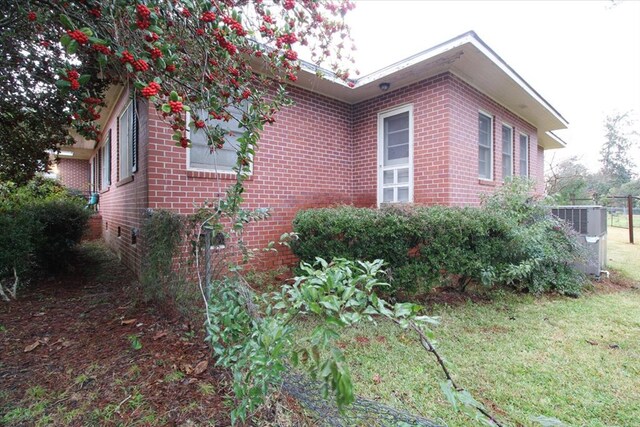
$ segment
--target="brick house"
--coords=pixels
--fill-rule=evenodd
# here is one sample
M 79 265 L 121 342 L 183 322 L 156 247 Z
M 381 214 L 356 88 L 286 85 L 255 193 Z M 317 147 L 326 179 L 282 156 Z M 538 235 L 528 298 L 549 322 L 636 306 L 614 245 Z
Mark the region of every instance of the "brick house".
M 332 77 L 317 78 L 315 68 L 304 66 L 295 85 L 289 89 L 295 104 L 278 113 L 275 124 L 265 127 L 245 194 L 247 208 L 271 207 L 273 217 L 250 227 L 246 235 L 249 244 L 260 248 L 291 229 L 291 222 L 298 209 L 346 203 L 361 206 L 378 206 L 382 203 L 403 203 L 455 205 L 478 205 L 480 194 L 494 191 L 509 175 L 525 175 L 537 181 L 537 191 L 542 192 L 544 150 L 565 146 L 551 131 L 566 128 L 567 121 L 472 31 L 353 82 L 354 88 Z M 175 146 L 170 131 L 155 110 L 142 101 L 132 102 L 126 88 L 111 88 L 107 98 L 111 101 L 103 115 L 104 139 L 97 142 L 80 140 L 72 149 L 90 173 L 93 190 L 99 192 L 103 238 L 134 271 L 139 272 L 140 252 L 137 235 L 145 208 L 163 208 L 186 214 L 193 212 L 194 204 L 222 195 L 233 178 L 234 149 L 223 149 L 212 157 L 198 137 L 189 151 Z M 293 262 L 291 253 L 267 260 L 271 264 Z M 62 159 L 59 167 L 65 171 L 67 159 Z M 134 131 L 134 115 L 139 123 Z

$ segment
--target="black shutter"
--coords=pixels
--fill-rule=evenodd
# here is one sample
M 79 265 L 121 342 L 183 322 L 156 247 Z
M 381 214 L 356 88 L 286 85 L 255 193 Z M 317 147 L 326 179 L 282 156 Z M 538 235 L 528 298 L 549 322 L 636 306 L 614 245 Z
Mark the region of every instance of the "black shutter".
M 109 186 L 111 185 L 111 163 L 112 157 L 111 152 L 112 148 L 111 139 L 112 135 L 111 133 L 111 129 L 109 129 L 108 134 L 108 138 L 105 150 L 105 154 L 107 159 L 106 168 L 107 179 L 106 180 L 106 185 Z
M 134 96 L 132 104 L 133 108 L 132 107 L 133 115 L 132 120 L 131 151 L 131 173 L 137 172 L 138 166 L 138 120 L 137 101 L 134 93 Z

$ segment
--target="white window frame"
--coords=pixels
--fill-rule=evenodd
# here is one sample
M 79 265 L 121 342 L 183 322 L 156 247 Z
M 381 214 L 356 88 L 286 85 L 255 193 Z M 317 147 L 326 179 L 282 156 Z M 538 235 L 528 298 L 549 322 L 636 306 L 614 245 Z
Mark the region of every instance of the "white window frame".
M 133 148 L 133 132 L 136 132 L 135 125 L 135 111 L 134 104 L 135 100 L 130 100 L 123 109 L 121 114 L 118 117 L 118 152 L 119 156 L 118 167 L 118 177 L 119 181 L 129 178 L 137 171 L 137 167 L 134 167 L 133 158 L 135 155 Z M 131 121 L 127 123 L 127 129 L 125 129 L 123 134 L 122 124 L 122 119 L 126 114 L 130 114 Z M 126 140 L 123 140 L 123 136 L 126 135 Z M 133 111 L 129 112 L 130 107 Z
M 186 162 L 186 166 L 187 170 L 191 171 L 213 173 L 227 175 L 231 175 L 235 176 L 237 174 L 233 169 L 237 164 L 237 162 L 230 168 L 223 167 L 219 169 L 216 164 L 214 169 L 200 168 L 196 168 L 191 166 L 191 148 L 189 148 L 185 151 L 187 151 Z M 191 131 L 191 127 L 187 125 L 191 122 L 191 113 L 187 111 L 186 118 L 187 128 L 186 133 L 186 137 L 190 139 Z M 253 156 L 250 156 L 252 160 L 249 166 L 249 175 L 253 175 Z
M 478 176 L 480 180 L 487 181 L 493 181 L 494 177 L 494 147 L 495 143 L 494 138 L 494 119 L 493 115 L 487 112 L 480 110 L 478 113 L 478 118 L 480 115 L 484 116 L 490 120 L 490 126 L 489 157 L 490 162 L 489 169 L 489 177 L 484 177 L 480 175 L 479 165 L 480 153 L 480 129 L 478 125 L 478 134 L 476 143 L 478 148 Z
M 511 174 L 507 176 L 511 178 L 514 176 L 514 169 L 515 137 L 514 139 L 515 134 L 515 130 L 514 126 L 503 122 L 501 129 L 501 139 L 502 143 L 501 150 L 502 172 L 502 176 L 503 182 L 506 177 L 504 173 L 504 155 L 505 157 L 504 148 L 504 134 L 503 132 L 504 128 L 509 128 L 511 132 L 511 138 L 510 143 L 511 149 L 509 154 L 510 156 L 510 165 L 509 169 Z
M 111 130 L 109 130 L 101 148 L 99 149 L 100 153 L 101 170 L 100 177 L 100 191 L 108 190 L 112 182 L 111 158 L 112 150 L 112 139 Z
M 408 104 L 379 112 L 377 121 L 378 129 L 378 160 L 377 187 L 377 206 L 379 207 L 383 203 L 384 181 L 384 171 L 391 169 L 398 169 L 398 165 L 384 167 L 384 119 L 390 117 L 407 112 L 409 113 L 409 155 L 407 167 L 409 171 L 408 184 L 409 193 L 407 202 L 393 202 L 396 203 L 413 203 L 414 189 L 414 169 L 413 165 L 414 153 L 414 129 L 413 104 Z
M 530 177 L 530 135 L 523 133 L 519 133 L 519 150 L 520 154 L 519 159 L 519 176 L 526 177 Z M 523 157 L 522 142 L 522 137 L 526 138 L 526 149 L 524 158 L 525 164 L 525 172 L 523 175 L 522 167 Z

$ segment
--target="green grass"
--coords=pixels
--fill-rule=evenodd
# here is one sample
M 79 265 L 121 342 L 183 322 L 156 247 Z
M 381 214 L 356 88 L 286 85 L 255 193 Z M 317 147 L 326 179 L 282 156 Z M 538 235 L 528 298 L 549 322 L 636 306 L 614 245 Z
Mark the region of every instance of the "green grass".
M 634 237 L 635 244 L 629 244 L 629 233 L 628 229 L 615 228 L 609 227 L 607 237 L 607 266 L 620 272 L 631 279 L 640 282 L 640 230 L 635 230 Z
M 628 229 L 629 223 L 628 214 L 619 213 L 614 215 L 608 214 L 608 223 L 609 227 L 620 227 Z M 633 215 L 633 220 L 634 228 L 640 228 L 640 215 Z
M 507 425 L 534 426 L 530 418 L 542 415 L 557 418 L 571 426 L 624 426 L 637 425 L 640 413 L 640 292 L 629 291 L 620 293 L 588 295 L 578 299 L 518 296 L 507 295 L 490 304 L 469 304 L 456 307 L 435 307 L 435 314 L 441 316 L 441 323 L 435 330 L 442 355 L 451 363 L 452 373 L 457 382 L 483 403 Z M 352 372 L 357 395 L 382 401 L 394 407 L 405 409 L 450 426 L 468 426 L 474 423 L 462 414 L 454 414 L 440 389 L 443 376 L 433 357 L 423 350 L 409 331 L 403 331 L 386 321 L 376 325 L 366 324 L 351 328 L 341 338 Z

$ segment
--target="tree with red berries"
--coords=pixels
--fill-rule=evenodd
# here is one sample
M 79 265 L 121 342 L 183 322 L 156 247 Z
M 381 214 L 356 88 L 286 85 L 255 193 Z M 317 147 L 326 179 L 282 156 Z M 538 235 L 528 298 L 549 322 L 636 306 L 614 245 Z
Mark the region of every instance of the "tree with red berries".
M 58 116 L 64 115 L 70 126 L 87 139 L 99 139 L 101 130 L 95 122 L 99 116 L 105 87 L 114 84 L 127 85 L 135 88 L 135 94 L 148 100 L 174 130 L 173 138 L 178 146 L 189 147 L 186 130 L 205 133 L 212 150 L 221 147 L 227 132 L 207 119 L 237 120 L 244 132 L 240 140 L 237 169 L 239 181 L 248 170 L 262 127 L 274 120 L 275 113 L 288 102 L 285 85 L 296 80 L 299 52 L 304 51 L 318 64 L 331 59 L 331 71 L 346 81 L 348 74 L 340 67 L 349 57 L 343 52 L 350 39 L 342 16 L 354 6 L 347 0 L 331 1 L 309 0 L 159 0 L 155 1 L 37 0 L 28 1 L 4 0 L 3 10 L 7 11 L 3 22 L 15 30 L 10 38 L 19 40 L 8 69 L 2 71 L 14 80 L 25 72 L 25 62 L 47 62 L 46 93 L 51 99 L 60 98 Z M 28 46 L 28 55 L 21 54 L 22 46 Z M 50 90 L 53 78 L 58 91 Z M 39 76 L 30 76 L 35 82 Z

